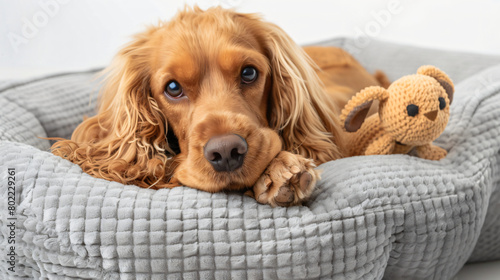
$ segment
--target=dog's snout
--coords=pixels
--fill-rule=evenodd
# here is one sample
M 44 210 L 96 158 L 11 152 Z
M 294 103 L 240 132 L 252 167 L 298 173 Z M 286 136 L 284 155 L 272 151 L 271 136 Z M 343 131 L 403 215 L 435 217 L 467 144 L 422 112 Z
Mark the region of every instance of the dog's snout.
M 236 134 L 229 134 L 225 135 L 217 136 L 211 138 L 206 144 L 204 148 L 204 156 L 216 171 L 232 171 L 237 169 L 242 166 L 248 147 L 247 143 L 244 138 Z

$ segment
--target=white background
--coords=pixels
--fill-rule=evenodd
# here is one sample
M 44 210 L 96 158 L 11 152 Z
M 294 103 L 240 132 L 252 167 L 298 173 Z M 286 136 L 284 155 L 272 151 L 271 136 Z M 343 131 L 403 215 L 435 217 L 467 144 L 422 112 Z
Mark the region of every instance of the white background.
M 421 0 L 417 1 L 403 0 L 324 0 L 310 1 L 288 0 L 275 1 L 267 0 L 175 0 L 163 1 L 157 0 L 123 1 L 40 0 L 24 1 L 0 0 L 0 79 L 17 78 L 64 71 L 78 71 L 107 65 L 120 46 L 127 42 L 132 34 L 143 30 L 144 26 L 171 18 L 185 3 L 198 5 L 203 8 L 216 5 L 235 8 L 239 11 L 260 13 L 267 20 L 278 24 L 300 44 L 304 44 L 340 36 L 356 37 L 366 35 L 379 39 L 421 46 L 495 54 L 500 54 L 500 0 L 465 1 L 457 0 Z M 398 8 L 399 13 L 390 13 L 387 6 L 394 1 Z
M 192 1 L 172 0 L 166 1 L 154 0 L 126 1 L 110 0 L 106 1 L 54 0 L 20 1 L 0 0 L 0 79 L 15 79 L 66 71 L 77 71 L 106 66 L 117 51 L 134 33 L 139 32 L 148 24 L 154 24 L 161 20 L 167 20 L 187 3 L 191 5 L 196 3 L 202 8 L 219 5 L 242 12 L 260 13 L 264 19 L 278 24 L 301 45 L 340 36 L 358 37 L 362 35 L 383 40 L 419 46 L 500 55 L 500 0 L 465 1 L 461 0 L 421 0 L 417 1 L 403 0 L 321 0 L 313 1 L 283 0 L 279 1 L 261 0 L 206 0 Z M 466 266 L 455 279 L 466 280 L 500 279 L 500 262 Z M 388 8 L 391 1 L 397 8 L 397 13 Z

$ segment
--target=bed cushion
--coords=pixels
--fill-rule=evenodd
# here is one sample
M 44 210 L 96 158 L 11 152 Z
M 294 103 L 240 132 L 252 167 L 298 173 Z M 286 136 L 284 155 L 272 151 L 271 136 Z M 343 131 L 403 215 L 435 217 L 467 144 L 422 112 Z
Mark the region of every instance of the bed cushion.
M 93 72 L 60 75 L 18 83 L 10 83 L 0 90 L 0 178 L 4 187 L 8 181 L 8 168 L 15 169 L 16 211 L 13 216 L 7 211 L 8 189 L 3 187 L 0 203 L 0 279 L 236 279 L 332 279 L 451 279 L 467 260 L 476 261 L 500 259 L 500 171 L 500 64 L 465 78 L 461 73 L 458 79 L 449 74 L 457 86 L 448 127 L 436 143 L 450 152 L 444 160 L 436 162 L 403 155 L 353 157 L 329 162 L 317 167 L 323 170 L 322 178 L 311 198 L 304 206 L 271 208 L 239 193 L 208 193 L 184 187 L 159 190 L 149 190 L 94 178 L 86 174 L 77 166 L 48 152 L 49 142 L 36 137 L 68 137 L 85 114 L 92 115 L 98 86 Z M 364 53 L 354 53 L 363 63 L 371 65 L 370 58 L 380 62 L 379 68 L 394 76 L 416 72 L 401 59 L 385 68 L 381 59 L 367 56 L 369 45 Z M 9 271 L 9 224 L 15 220 L 15 272 Z M 393 57 L 403 49 L 385 47 L 376 52 L 378 56 Z M 346 45 L 347 40 L 333 40 L 324 45 Z M 496 57 L 473 66 L 483 69 Z M 420 64 L 433 64 L 432 55 Z

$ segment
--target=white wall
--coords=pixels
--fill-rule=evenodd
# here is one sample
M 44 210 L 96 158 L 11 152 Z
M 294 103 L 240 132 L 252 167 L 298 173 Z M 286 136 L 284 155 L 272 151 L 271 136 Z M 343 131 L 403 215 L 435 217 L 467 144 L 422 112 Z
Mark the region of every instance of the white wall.
M 259 12 L 267 20 L 282 26 L 300 45 L 339 36 L 367 36 L 392 41 L 421 46 L 495 54 L 500 54 L 500 0 L 465 1 L 455 0 L 422 0 L 418 1 L 404 0 L 332 0 L 301 1 L 295 0 L 282 1 L 260 0 L 175 0 L 163 1 L 157 0 L 123 1 L 42 0 L 24 1 L 0 0 L 0 79 L 18 78 L 70 70 L 81 70 L 105 66 L 120 46 L 127 42 L 131 34 L 141 31 L 145 24 L 155 23 L 160 19 L 169 19 L 186 3 L 199 5 L 203 8 L 215 5 L 233 7 L 242 12 Z

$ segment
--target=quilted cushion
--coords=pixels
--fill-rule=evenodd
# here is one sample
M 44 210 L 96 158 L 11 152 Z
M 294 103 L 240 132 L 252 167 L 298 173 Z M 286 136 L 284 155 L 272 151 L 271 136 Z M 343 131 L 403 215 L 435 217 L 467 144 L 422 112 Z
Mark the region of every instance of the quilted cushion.
M 0 279 L 9 279 L 281 279 L 345 279 L 449 279 L 468 261 L 500 259 L 500 189 L 500 66 L 487 69 L 463 81 L 451 75 L 457 86 L 448 127 L 436 143 L 450 152 L 445 159 L 437 162 L 401 155 L 353 157 L 326 163 L 317 168 L 325 171 L 311 199 L 304 206 L 270 208 L 238 193 L 208 193 L 184 187 L 154 191 L 94 178 L 84 173 L 78 166 L 47 152 L 48 141 L 36 137 L 68 137 L 85 114 L 91 115 L 98 86 L 92 72 L 61 75 L 9 85 L 0 90 L 0 178 L 3 187 L 8 180 L 8 168 L 15 168 L 16 212 L 12 217 L 7 210 L 7 188 L 3 188 L 0 203 Z M 9 271 L 8 257 L 10 232 L 7 226 L 16 216 L 15 249 L 16 254 L 15 272 Z M 405 68 L 403 59 L 397 68 L 378 67 L 394 76 L 412 73 L 415 69 Z M 358 53 L 358 58 L 369 65 L 369 58 Z M 324 43 L 343 45 L 345 40 Z M 434 64 L 430 58 L 424 64 Z

